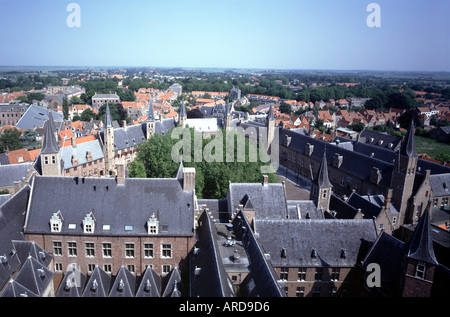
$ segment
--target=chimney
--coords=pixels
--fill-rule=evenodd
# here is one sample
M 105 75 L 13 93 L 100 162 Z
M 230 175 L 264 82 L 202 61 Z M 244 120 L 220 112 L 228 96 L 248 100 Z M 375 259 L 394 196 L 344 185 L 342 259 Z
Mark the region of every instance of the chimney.
M 14 193 L 17 193 L 21 188 L 21 182 L 19 181 L 14 181 Z
M 73 136 L 71 138 L 71 143 L 72 147 L 76 148 L 77 147 L 76 138 L 77 137 Z
M 71 159 L 72 166 L 74 166 L 78 165 L 78 160 L 76 155 L 72 155 L 72 161 Z
M 183 168 L 183 190 L 186 191 L 194 191 L 195 189 L 195 177 L 196 173 L 195 168 L 191 168 L 185 167 L 187 168 Z
M 263 186 L 266 187 L 268 186 L 268 175 L 263 175 Z
M 232 239 L 232 235 L 233 225 L 230 223 L 229 222 L 226 226 L 227 230 L 227 239 L 230 240 Z
M 393 189 L 387 189 L 384 195 L 384 208 L 386 212 L 390 212 L 390 205 L 391 205 Z
M 122 126 L 125 130 L 127 128 L 127 124 L 126 120 L 123 120 L 123 125 Z
M 118 186 L 119 185 L 124 185 L 125 183 L 125 164 L 122 162 L 116 164 L 117 172 L 116 181 Z

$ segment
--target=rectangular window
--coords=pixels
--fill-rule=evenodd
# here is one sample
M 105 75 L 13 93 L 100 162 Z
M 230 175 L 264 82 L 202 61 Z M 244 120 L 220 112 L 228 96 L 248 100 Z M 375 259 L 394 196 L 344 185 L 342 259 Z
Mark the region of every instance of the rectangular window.
M 304 297 L 304 293 L 305 289 L 304 287 L 297 287 L 296 290 L 296 297 Z
M 131 273 L 135 273 L 135 265 L 127 265 L 127 268 Z
M 416 277 L 423 279 L 425 278 L 426 264 L 427 263 L 421 262 L 419 261 L 416 267 Z
M 331 279 L 331 281 L 338 281 L 339 279 L 340 272 L 340 268 L 332 268 Z
M 77 249 L 76 242 L 68 242 L 68 256 L 71 257 L 76 257 L 77 255 Z
M 163 243 L 161 247 L 161 257 L 166 258 L 170 258 L 172 257 L 172 253 L 171 244 Z
M 44 156 L 44 164 L 47 165 L 49 164 L 49 161 L 48 156 Z
M 152 258 L 154 257 L 154 253 L 153 244 L 151 243 L 144 243 L 144 258 Z
M 323 268 L 316 268 L 315 271 L 315 275 L 314 280 L 317 281 L 321 281 L 323 276 Z
M 298 276 L 297 280 L 300 281 L 305 281 L 306 279 L 306 268 L 299 268 L 298 271 Z
M 94 264 L 88 264 L 88 274 L 91 274 L 94 270 L 96 265 Z
M 62 256 L 62 242 L 58 241 L 54 241 L 53 244 L 53 255 L 56 256 Z
M 63 268 L 62 263 L 55 263 L 54 268 L 56 273 L 57 272 L 62 272 L 63 270 Z
M 86 244 L 85 242 L 86 256 L 87 257 L 94 257 L 95 255 L 94 243 L 88 242 Z
M 52 164 L 56 164 L 56 159 L 55 155 L 52 155 Z
M 103 267 L 103 269 L 105 272 L 110 274 L 112 271 L 112 265 L 110 264 L 104 264 Z
M 125 257 L 128 258 L 134 258 L 135 254 L 134 245 L 133 243 L 126 243 L 125 246 Z
M 315 297 L 320 297 L 321 289 L 321 287 L 313 287 L 312 296 Z
M 103 257 L 112 257 L 112 250 L 111 243 L 103 243 L 102 246 L 103 253 Z
M 283 280 L 288 280 L 288 273 L 289 269 L 287 268 L 281 268 L 280 275 L 280 279 Z
M 171 269 L 171 266 L 169 265 L 162 265 L 162 274 L 164 275 L 169 273 Z

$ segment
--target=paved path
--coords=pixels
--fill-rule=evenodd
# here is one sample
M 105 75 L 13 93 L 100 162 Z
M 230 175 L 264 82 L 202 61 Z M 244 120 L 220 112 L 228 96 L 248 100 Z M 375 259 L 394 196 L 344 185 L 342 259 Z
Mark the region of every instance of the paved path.
M 280 183 L 285 180 L 287 200 L 309 200 L 310 190 L 310 186 L 309 182 L 302 177 L 298 176 L 290 170 L 286 170 L 283 166 L 279 166 L 277 173 L 277 176 Z

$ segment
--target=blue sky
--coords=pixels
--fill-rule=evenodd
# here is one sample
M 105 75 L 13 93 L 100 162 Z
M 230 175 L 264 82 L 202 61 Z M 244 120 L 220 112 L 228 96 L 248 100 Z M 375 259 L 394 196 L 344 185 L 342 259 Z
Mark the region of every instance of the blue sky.
M 0 50 L 0 65 L 113 66 L 186 67 L 305 69 L 431 71 L 450 71 L 449 17 L 450 0 L 277 0 L 231 0 L 225 1 L 207 0 L 158 0 L 136 1 L 70 0 L 8 1 L 0 0 L 2 43 Z M 377 2 L 381 9 L 381 28 L 369 28 L 365 22 L 369 14 L 366 9 L 371 2 Z M 67 6 L 73 2 L 79 4 L 81 26 L 70 28 L 66 22 L 68 15 Z

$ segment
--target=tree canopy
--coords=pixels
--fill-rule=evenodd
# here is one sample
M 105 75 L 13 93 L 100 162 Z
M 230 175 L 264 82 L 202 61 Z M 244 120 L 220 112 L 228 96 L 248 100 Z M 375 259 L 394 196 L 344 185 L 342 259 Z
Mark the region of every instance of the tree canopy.
M 264 163 L 260 160 L 253 162 L 249 155 L 251 146 L 256 151 L 256 146 L 246 139 L 242 139 L 245 144 L 245 158 L 243 162 L 239 162 L 237 152 L 237 141 L 235 141 L 234 152 L 234 161 L 226 158 L 226 152 L 227 143 L 234 139 L 227 137 L 223 137 L 221 145 L 223 152 L 222 163 L 218 160 L 208 161 L 204 159 L 199 162 L 195 162 L 195 155 L 193 150 L 191 153 L 179 153 L 184 157 L 182 161 L 184 167 L 194 167 L 196 170 L 196 178 L 195 187 L 197 198 L 222 199 L 226 196 L 229 181 L 247 183 L 262 182 L 261 166 L 269 164 Z M 172 150 L 176 143 L 181 141 L 178 139 L 172 139 L 172 131 L 164 135 L 155 135 L 139 146 L 139 151 L 136 158 L 130 167 L 129 173 L 131 177 L 146 178 L 144 177 L 161 178 L 174 178 L 180 165 L 180 163 L 172 158 Z M 194 149 L 194 137 L 202 138 L 202 150 L 204 151 L 214 143 L 215 137 L 208 138 L 204 138 L 200 135 L 194 136 L 194 129 L 189 129 L 191 145 L 191 149 Z M 277 182 L 276 174 L 268 174 L 269 178 L 269 182 Z M 220 149 L 216 148 L 213 152 L 217 154 Z M 226 132 L 222 129 L 220 132 L 225 136 Z

